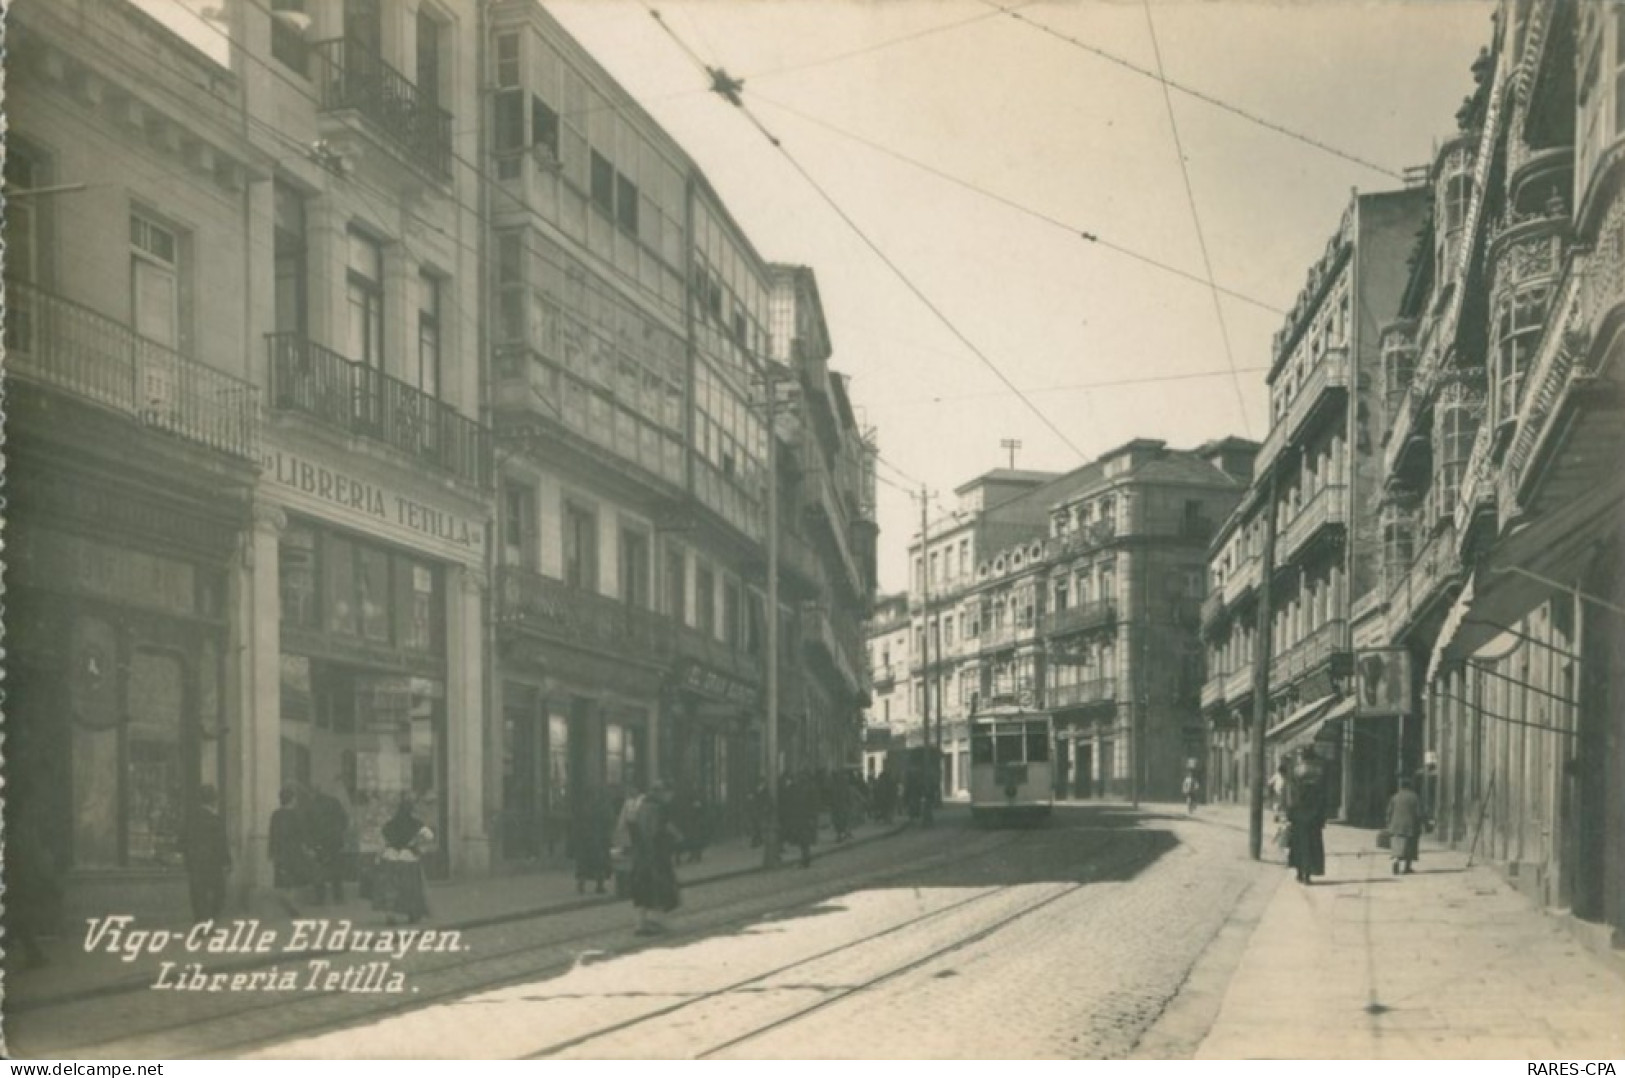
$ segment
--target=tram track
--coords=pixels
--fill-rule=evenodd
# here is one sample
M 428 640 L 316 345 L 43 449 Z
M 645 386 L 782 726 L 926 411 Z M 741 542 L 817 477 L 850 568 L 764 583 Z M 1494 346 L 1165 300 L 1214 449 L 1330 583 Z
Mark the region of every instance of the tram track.
M 434 963 L 411 971 L 415 980 L 455 976 L 457 983 L 400 996 L 299 996 L 267 1002 L 264 996 L 246 993 L 242 1002 L 203 1017 L 191 1016 L 62 1047 L 81 1054 L 253 1016 L 261 1021 L 275 1015 L 300 1015 L 300 1011 L 316 1011 L 311 1020 L 289 1022 L 276 1034 L 217 1040 L 184 1051 L 186 1055 L 204 1057 L 242 1054 L 289 1041 L 371 1022 L 475 993 L 534 979 L 547 979 L 566 972 L 580 962 L 580 947 L 620 937 L 624 932 L 599 925 L 564 935 Z M 1011 843 L 966 832 L 981 847 L 967 852 L 961 845 L 900 865 L 850 877 L 791 885 L 807 894 L 792 901 L 802 906 L 826 892 L 883 884 L 899 877 L 965 863 L 1009 850 Z M 761 920 L 775 912 L 761 906 L 773 896 L 752 892 L 702 909 L 681 935 L 603 948 L 598 960 L 605 961 L 645 951 L 701 933 L 725 931 Z M 547 961 L 519 969 L 505 968 L 529 956 L 554 951 L 568 952 Z M 332 1014 L 335 999 L 348 1003 L 342 1014 Z M 722 916 L 716 914 L 746 906 L 745 912 Z M 490 979 L 478 978 L 479 969 L 492 969 Z M 99 999 L 95 1009 L 104 1009 L 108 1000 Z M 131 995 L 145 990 L 132 988 Z
M 1125 832 L 1123 846 L 1101 857 L 1093 876 L 1070 884 L 951 941 L 853 985 L 845 986 L 807 1005 L 697 1052 L 693 1058 L 707 1059 L 802 1020 L 812 1014 L 877 987 L 988 938 L 1019 921 L 1049 907 L 1110 876 L 1112 870 L 1144 858 L 1146 841 Z M 838 956 L 1008 893 L 1011 885 L 998 885 L 966 898 L 849 941 L 626 1020 L 543 1047 L 525 1057 L 531 1059 L 550 1058 L 607 1039 L 641 1026 L 758 986 L 794 970 Z M 1007 851 L 1015 844 L 1005 844 L 1000 850 Z

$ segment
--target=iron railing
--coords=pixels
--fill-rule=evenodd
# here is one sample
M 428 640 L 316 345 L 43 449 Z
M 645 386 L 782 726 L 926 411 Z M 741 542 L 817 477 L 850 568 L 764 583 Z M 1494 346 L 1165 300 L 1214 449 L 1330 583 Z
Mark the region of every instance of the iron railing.
M 669 620 L 664 615 L 609 597 L 575 587 L 532 570 L 507 565 L 498 571 L 499 621 L 506 624 L 521 623 L 539 634 L 617 655 L 632 655 L 657 662 L 669 659 L 672 650 Z
M 447 404 L 377 369 L 354 361 L 292 333 L 268 334 L 271 406 L 277 410 L 297 412 L 343 432 L 373 439 L 468 483 L 487 489 L 492 483 L 491 432 Z
M 1282 544 L 1282 560 L 1288 560 L 1295 556 L 1323 526 L 1346 523 L 1348 488 L 1340 483 L 1321 487 L 1296 513 L 1285 529 Z
M 1200 706 L 1204 709 L 1217 706 L 1224 701 L 1224 678 L 1221 674 L 1213 673 L 1202 684 L 1200 695 Z
M 12 376 L 46 385 L 127 415 L 142 424 L 235 457 L 258 459 L 258 392 L 253 385 L 184 356 L 163 345 L 138 335 L 128 326 L 95 310 L 25 282 L 6 280 L 6 362 Z
M 1112 678 L 1096 678 L 1063 685 L 1052 685 L 1048 691 L 1048 704 L 1052 707 L 1069 707 L 1095 703 L 1111 702 L 1115 700 L 1116 681 Z
M 1046 635 L 1054 635 L 1103 627 L 1112 623 L 1116 616 L 1115 601 L 1107 599 L 1075 604 L 1063 610 L 1050 612 L 1044 619 Z
M 1347 621 L 1339 619 L 1325 622 L 1296 643 L 1275 655 L 1271 662 L 1270 681 L 1272 689 L 1278 688 L 1329 661 L 1332 653 L 1349 650 L 1349 634 Z
M 409 159 L 442 178 L 451 177 L 451 139 L 452 117 L 426 93 L 358 39 L 338 38 L 314 43 L 311 48 L 322 107 L 326 110 L 354 109 L 384 132 Z

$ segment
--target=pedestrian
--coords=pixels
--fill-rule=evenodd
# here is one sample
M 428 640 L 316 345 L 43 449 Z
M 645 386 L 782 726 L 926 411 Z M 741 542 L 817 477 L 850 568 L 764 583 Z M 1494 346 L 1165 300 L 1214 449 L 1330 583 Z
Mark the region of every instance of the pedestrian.
M 1186 801 L 1188 814 L 1194 814 L 1201 788 L 1201 784 L 1194 773 L 1188 773 L 1182 784 L 1182 792 Z
M 344 856 L 350 818 L 341 801 L 326 789 L 318 788 L 308 795 L 307 825 L 312 855 L 313 893 L 315 904 L 323 904 L 330 895 L 334 902 L 343 902 Z
M 1298 762 L 1292 769 L 1286 792 L 1287 813 L 1289 824 L 1289 861 L 1300 884 L 1311 884 L 1313 876 L 1325 874 L 1325 861 L 1323 832 L 1327 815 L 1324 770 L 1312 746 L 1304 748 Z
M 682 837 L 671 821 L 671 790 L 664 780 L 657 780 L 647 796 L 643 797 L 630 824 L 632 853 L 631 890 L 633 903 L 638 912 L 637 935 L 654 935 L 666 931 L 660 916 L 679 908 L 680 892 L 675 871 L 675 854 Z
M 841 842 L 850 837 L 851 813 L 852 800 L 850 786 L 844 774 L 836 771 L 827 782 L 829 808 L 832 828 L 836 842 Z
M 1423 813 L 1421 799 L 1414 787 L 1414 780 L 1402 777 L 1399 789 L 1388 802 L 1386 827 L 1390 836 L 1393 874 L 1412 874 L 1412 864 L 1418 859 L 1419 838 L 1423 828 Z
M 1284 816 L 1285 806 L 1284 802 L 1286 789 L 1290 775 L 1290 765 L 1288 760 L 1282 759 L 1278 764 L 1276 771 L 1272 774 L 1267 787 L 1272 810 L 1276 813 L 1278 817 Z
M 269 852 L 273 867 L 273 886 L 280 904 L 290 917 L 301 916 L 294 899 L 300 889 L 309 884 L 312 876 L 310 846 L 305 814 L 301 811 L 298 790 L 291 785 L 281 789 L 279 797 L 280 807 L 272 812 L 269 830 Z
M 378 861 L 378 885 L 375 893 L 374 908 L 385 912 L 387 923 L 393 927 L 397 917 L 405 917 L 409 923 L 416 923 L 429 914 L 421 857 L 434 838 L 434 832 L 415 815 L 411 793 L 401 794 L 397 810 L 381 829 L 384 846 Z
M 629 786 L 617 812 L 611 839 L 611 861 L 614 880 L 614 894 L 617 899 L 629 897 L 632 871 L 633 825 L 641 806 L 644 794 L 636 785 Z
M 877 805 L 880 821 L 889 826 L 895 817 L 898 788 L 895 774 L 889 766 L 884 768 L 877 782 Z
M 799 776 L 786 776 L 780 795 L 780 831 L 782 842 L 800 848 L 800 866 L 807 869 L 811 863 L 810 849 L 814 842 L 816 821 L 816 794 L 810 776 L 804 773 Z
M 606 893 L 606 883 L 613 874 L 611 851 L 615 821 L 606 797 L 600 794 L 589 797 L 584 804 L 578 805 L 570 820 L 569 852 L 574 864 L 578 893 L 584 893 L 589 882 L 595 885 L 595 894 Z
M 188 878 L 191 908 L 194 924 L 219 918 L 225 900 L 226 880 L 231 867 L 230 849 L 225 825 L 218 811 L 216 789 L 211 785 L 202 785 L 198 793 L 198 802 L 189 816 L 183 841 L 182 855 Z
M 748 807 L 750 832 L 750 847 L 755 848 L 761 847 L 765 840 L 765 832 L 770 803 L 768 787 L 765 780 L 759 780 L 749 799 Z

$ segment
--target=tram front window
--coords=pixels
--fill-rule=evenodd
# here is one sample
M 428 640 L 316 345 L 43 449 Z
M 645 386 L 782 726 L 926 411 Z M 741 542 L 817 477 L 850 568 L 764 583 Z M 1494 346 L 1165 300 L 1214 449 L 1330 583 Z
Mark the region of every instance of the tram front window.
M 1000 764 L 1025 762 L 1022 730 L 1017 728 L 1000 729 L 995 738 L 995 762 Z

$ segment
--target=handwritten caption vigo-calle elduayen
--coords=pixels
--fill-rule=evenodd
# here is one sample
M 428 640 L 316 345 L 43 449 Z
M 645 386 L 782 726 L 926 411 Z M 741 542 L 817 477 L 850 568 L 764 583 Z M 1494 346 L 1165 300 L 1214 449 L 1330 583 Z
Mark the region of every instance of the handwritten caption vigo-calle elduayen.
M 88 953 L 108 954 L 132 964 L 144 956 L 158 956 L 159 964 L 151 989 L 192 992 L 240 991 L 398 993 L 409 991 L 404 963 L 409 955 L 467 951 L 460 931 L 410 928 L 360 928 L 349 920 L 297 919 L 285 926 L 267 926 L 257 919 L 205 920 L 185 930 L 140 927 L 133 916 L 115 915 L 88 919 L 83 949 Z M 288 956 L 289 963 L 243 965 L 254 956 Z M 234 968 L 216 969 L 221 962 L 230 962 Z

